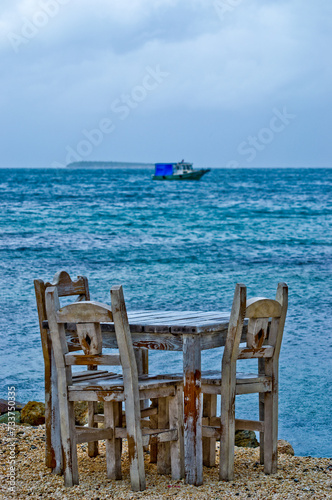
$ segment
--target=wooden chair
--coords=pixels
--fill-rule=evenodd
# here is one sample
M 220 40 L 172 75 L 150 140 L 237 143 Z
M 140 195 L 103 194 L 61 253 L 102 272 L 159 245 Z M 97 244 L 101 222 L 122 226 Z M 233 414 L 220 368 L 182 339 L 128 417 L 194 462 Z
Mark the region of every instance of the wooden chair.
M 220 436 L 220 480 L 233 480 L 234 470 L 234 452 L 235 430 L 240 429 L 260 431 L 260 458 L 266 474 L 276 473 L 277 469 L 278 407 L 278 370 L 279 356 L 288 304 L 288 286 L 284 283 L 279 283 L 275 301 L 263 298 L 254 298 L 246 302 L 246 287 L 240 283 L 236 285 L 225 348 L 222 360 L 221 374 L 215 371 L 202 373 L 203 410 L 203 433 L 204 457 L 206 465 L 213 465 L 215 454 L 215 439 Z M 235 395 L 259 393 L 259 421 L 235 419 Z M 257 373 L 245 374 L 237 371 L 237 360 L 258 358 L 258 368 Z M 216 396 L 221 394 L 221 417 L 216 417 Z M 244 338 L 244 318 L 248 318 L 247 334 Z M 240 347 L 240 341 L 246 340 L 246 347 Z
M 144 376 L 139 380 L 122 288 L 118 286 L 111 289 L 111 307 L 97 302 L 87 302 L 74 303 L 60 309 L 57 287 L 47 287 L 46 292 L 46 311 L 50 330 L 58 380 L 61 436 L 63 452 L 65 486 L 71 486 L 79 482 L 76 444 L 106 439 L 106 458 L 108 479 L 121 479 L 121 439 L 128 438 L 131 484 L 133 491 L 145 490 L 145 480 L 143 446 L 149 444 L 150 438 L 157 438 L 158 443 L 169 443 L 172 477 L 175 481 L 183 476 L 183 384 L 181 380 Z M 99 428 L 74 426 L 74 401 L 104 402 L 104 428 Z M 97 379 L 73 380 L 71 366 L 100 365 L 105 366 L 122 365 L 122 376 L 112 374 L 101 376 Z M 165 428 L 152 429 L 144 427 L 141 418 L 158 413 L 158 407 L 140 411 L 140 401 L 152 398 L 162 402 L 159 408 L 169 415 L 169 425 Z M 103 354 L 100 322 L 114 322 L 115 331 L 119 354 Z M 66 323 L 75 323 L 81 348 L 85 354 L 68 352 L 65 328 Z M 126 428 L 121 426 L 122 402 L 125 402 L 125 412 Z
M 58 413 L 57 409 L 58 405 L 58 400 L 54 359 L 49 331 L 43 327 L 43 321 L 47 320 L 45 300 L 45 291 L 48 286 L 55 286 L 59 297 L 77 296 L 77 301 L 85 301 L 90 299 L 88 280 L 85 276 L 78 276 L 76 280 L 72 280 L 67 272 L 62 270 L 56 273 L 51 282 L 45 282 L 40 279 L 34 280 L 35 291 L 44 362 L 45 386 L 45 462 L 46 466 L 52 468 L 55 473 L 60 473 L 62 470 L 62 456 L 60 438 L 60 425 L 57 419 Z M 98 453 L 98 443 L 89 443 L 88 452 L 89 456 L 96 456 Z M 95 408 L 90 403 L 89 408 L 89 420 L 92 426 L 91 420 L 93 419 L 92 415 L 96 412 Z M 80 349 L 80 347 L 70 349 L 75 350 Z
M 54 359 L 49 331 L 43 327 L 43 322 L 47 320 L 45 300 L 45 292 L 47 287 L 52 286 L 57 286 L 58 297 L 77 297 L 76 301 L 90 301 L 90 296 L 88 278 L 84 276 L 78 276 L 76 280 L 72 280 L 67 272 L 63 270 L 56 273 L 51 282 L 45 282 L 40 279 L 34 280 L 35 291 L 44 362 L 45 388 L 45 462 L 46 466 L 52 468 L 54 473 L 58 473 L 62 472 L 62 456 L 60 440 L 60 427 L 57 419 L 58 411 L 56 410 L 58 402 L 56 379 L 56 374 L 54 368 Z M 139 374 L 148 374 L 148 350 L 135 348 L 135 355 Z M 97 406 L 95 402 L 88 402 L 88 416 L 89 426 L 98 427 L 98 417 Z M 89 442 L 88 447 L 88 456 L 93 457 L 98 456 L 98 442 Z M 83 377 L 86 378 L 95 376 L 93 372 L 98 366 L 88 366 L 92 373 L 73 373 L 73 380 Z M 80 346 L 73 347 L 69 346 L 70 351 L 81 350 Z M 101 375 L 100 371 L 97 375 Z

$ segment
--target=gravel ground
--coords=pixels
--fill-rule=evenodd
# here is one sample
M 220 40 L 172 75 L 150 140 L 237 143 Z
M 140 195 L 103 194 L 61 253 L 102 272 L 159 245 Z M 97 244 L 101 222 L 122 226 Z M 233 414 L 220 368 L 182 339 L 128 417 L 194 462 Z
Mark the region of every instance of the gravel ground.
M 259 449 L 235 448 L 235 479 L 230 482 L 219 482 L 217 467 L 204 468 L 204 483 L 201 487 L 188 486 L 183 481 L 173 482 L 170 477 L 157 474 L 155 464 L 149 464 L 148 453 L 146 457 L 146 469 L 147 489 L 143 492 L 135 493 L 130 490 L 128 461 L 125 445 L 123 456 L 123 481 L 109 481 L 106 476 L 105 448 L 102 442 L 100 446 L 100 455 L 93 459 L 88 457 L 86 451 L 87 445 L 83 444 L 78 446 L 80 484 L 72 488 L 63 488 L 63 477 L 52 474 L 44 464 L 45 426 L 31 427 L 15 425 L 14 437 L 9 437 L 7 424 L 0 424 L 1 459 L 0 464 L 1 477 L 0 492 L 0 499 L 62 499 L 102 500 L 107 499 L 137 499 L 141 498 L 160 499 L 191 499 L 208 500 L 229 498 L 246 499 L 332 499 L 332 459 L 326 458 L 299 457 L 283 454 L 279 454 L 278 473 L 267 477 L 259 463 Z M 13 497 L 8 491 L 9 477 L 9 461 L 10 444 L 14 439 L 16 446 L 15 452 L 16 468 L 16 493 Z

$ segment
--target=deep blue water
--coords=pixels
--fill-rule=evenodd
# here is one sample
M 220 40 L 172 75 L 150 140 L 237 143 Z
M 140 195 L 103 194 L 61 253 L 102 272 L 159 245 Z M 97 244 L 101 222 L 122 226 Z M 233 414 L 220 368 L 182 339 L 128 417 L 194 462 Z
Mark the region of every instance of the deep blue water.
M 331 456 L 331 378 L 332 190 L 332 169 L 280 169 L 213 170 L 198 182 L 159 182 L 151 180 L 152 170 L 96 170 L 4 169 L 0 171 L 1 333 L 1 397 L 6 397 L 8 385 L 16 385 L 19 401 L 43 400 L 43 364 L 33 286 L 33 278 L 50 279 L 58 269 L 65 269 L 73 276 L 84 274 L 88 276 L 92 298 L 109 303 L 109 289 L 114 284 L 123 284 L 128 308 L 229 310 L 236 281 L 247 284 L 249 296 L 259 295 L 274 296 L 278 280 L 289 284 L 289 308 L 280 360 L 279 437 L 291 441 L 298 455 Z M 151 371 L 181 369 L 181 353 L 151 353 L 150 358 Z M 257 395 L 237 397 L 238 415 L 248 418 L 257 416 Z M 220 366 L 220 351 L 204 352 L 203 367 Z

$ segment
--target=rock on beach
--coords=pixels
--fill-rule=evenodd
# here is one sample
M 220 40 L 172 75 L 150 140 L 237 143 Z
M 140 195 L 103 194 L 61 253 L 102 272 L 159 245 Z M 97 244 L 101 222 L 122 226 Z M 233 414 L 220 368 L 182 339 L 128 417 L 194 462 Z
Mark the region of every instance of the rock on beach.
M 30 401 L 24 407 L 21 412 L 21 423 L 29 424 L 33 426 L 37 426 L 45 423 L 45 404 L 40 402 Z

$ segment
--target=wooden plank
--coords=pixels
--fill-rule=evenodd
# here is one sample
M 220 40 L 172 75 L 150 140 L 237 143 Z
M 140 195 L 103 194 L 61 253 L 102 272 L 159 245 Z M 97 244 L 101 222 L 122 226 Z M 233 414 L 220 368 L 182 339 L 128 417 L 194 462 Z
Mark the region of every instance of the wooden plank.
M 51 388 L 51 419 L 47 422 L 50 427 L 51 442 L 52 472 L 55 474 L 63 474 L 63 461 L 61 437 L 60 412 L 59 411 L 59 398 L 58 387 L 57 372 L 53 348 L 52 347 L 51 354 L 51 378 L 50 382 Z M 45 422 L 46 425 L 46 419 Z
M 45 465 L 50 468 L 54 468 L 56 464 L 53 456 L 54 452 L 52 445 L 52 437 L 51 433 L 52 421 L 52 398 L 51 375 L 51 340 L 48 334 L 48 330 L 43 327 L 43 321 L 46 320 L 45 297 L 45 286 L 43 281 L 37 278 L 34 282 L 35 293 L 37 309 L 38 314 L 44 363 L 45 393 L 45 421 L 46 425 L 45 428 Z
M 146 399 L 161 398 L 169 396 L 173 396 L 175 393 L 175 388 L 171 386 L 169 387 L 164 387 L 148 389 L 140 389 L 139 393 L 140 395 L 140 399 Z
M 105 365 L 112 366 L 121 365 L 120 359 L 119 355 L 114 354 L 92 355 L 85 355 L 73 353 L 66 353 L 65 358 L 66 366 L 75 365 Z
M 264 437 L 264 471 L 268 474 L 277 472 L 277 450 L 278 428 L 278 388 L 279 356 L 288 304 L 288 288 L 286 284 L 281 282 L 278 285 L 276 296 L 276 300 L 281 306 L 280 318 L 272 318 L 269 340 L 275 347 L 274 355 L 272 359 L 265 360 L 265 374 L 271 378 L 272 382 L 271 392 L 266 393 L 264 397 L 264 402 L 260 410 L 264 412 L 264 420 L 265 424 Z
M 158 414 L 158 408 L 154 407 L 149 407 L 151 408 L 146 408 L 142 410 L 141 411 L 141 418 L 149 417 Z
M 259 419 L 260 421 L 264 421 L 265 412 L 264 407 L 265 394 L 263 393 L 259 393 Z M 261 431 L 260 434 L 259 438 L 260 448 L 260 464 L 263 465 L 264 463 L 264 432 Z M 259 360 L 258 358 L 258 371 L 261 376 L 265 376 L 265 360 L 264 358 L 260 358 Z
M 72 380 L 73 378 L 73 383 L 82 381 L 91 380 L 95 380 L 106 376 L 108 373 L 115 376 L 116 374 L 112 372 L 109 372 L 105 370 L 91 371 L 87 371 L 87 370 L 84 372 L 80 372 L 79 376 L 78 377 L 76 373 L 73 373 Z
M 177 429 L 171 429 L 168 427 L 164 428 L 160 428 L 156 429 L 146 428 L 142 430 L 144 436 L 145 435 L 154 436 L 158 436 L 163 434 L 165 435 L 160 442 L 173 441 L 177 440 Z
M 257 393 L 261 393 L 270 391 L 272 386 L 272 382 L 270 379 L 263 382 L 253 383 L 240 384 L 236 384 L 236 395 L 244 394 Z
M 94 417 L 94 422 L 100 423 L 104 423 L 104 415 L 102 414 L 95 414 Z
M 100 323 L 82 323 L 77 325 L 77 333 L 79 338 L 80 344 L 83 350 L 85 355 L 100 355 L 102 352 L 102 336 L 100 327 Z M 85 302 L 83 306 L 84 308 L 86 303 Z
M 202 420 L 202 425 L 205 426 L 218 427 L 220 430 L 220 417 L 213 416 L 215 417 L 203 417 Z
M 201 312 L 203 311 L 142 311 L 140 312 L 134 311 L 128 314 L 128 318 L 129 322 L 134 322 L 137 320 L 138 323 L 147 324 L 154 322 L 157 324 L 170 325 L 176 325 L 178 321 L 185 321 L 190 324 L 190 321 L 195 320 L 193 321 L 200 320 L 204 321 L 209 318 L 228 318 L 229 314 L 225 312 L 217 311 Z
M 57 322 L 62 323 L 92 323 L 109 322 L 113 321 L 112 312 L 110 308 L 104 304 L 94 301 L 87 301 L 83 303 L 81 302 L 76 302 L 68 305 L 60 309 L 57 313 Z
M 205 416 L 207 423 L 204 425 L 212 425 L 211 422 L 214 417 L 216 417 L 217 403 L 217 394 L 209 394 L 203 393 L 203 413 L 202 424 Z M 216 450 L 216 440 L 212 438 L 203 437 L 203 465 L 210 467 L 215 466 Z
M 87 442 L 109 439 L 113 436 L 113 429 L 101 429 L 103 428 L 98 429 L 93 427 L 76 426 L 76 443 L 79 444 Z
M 126 424 L 129 454 L 131 485 L 133 491 L 140 491 L 146 488 L 143 451 L 142 432 L 140 424 L 140 406 L 138 386 L 138 376 L 136 362 L 131 337 L 122 287 L 117 286 L 111 288 L 111 295 L 112 311 L 123 371 L 124 390 L 125 396 Z
M 273 386 L 271 383 L 270 391 L 265 393 L 264 400 L 264 420 L 265 424 L 264 433 L 264 472 L 267 474 L 272 474 L 277 472 L 277 450 L 278 428 L 278 358 L 266 360 L 265 369 L 266 374 L 270 376 L 273 381 Z
M 122 413 L 122 403 L 106 402 L 104 404 L 104 427 L 113 429 L 113 433 L 110 437 L 106 438 L 106 453 L 107 475 L 108 479 L 122 479 L 121 464 L 121 445 L 122 441 L 116 435 L 115 429 L 120 426 Z
M 178 385 L 176 389 L 176 393 L 174 397 L 168 398 L 169 406 L 169 428 L 174 428 L 177 432 L 177 440 L 170 440 L 170 454 L 171 466 L 172 480 L 181 480 L 184 476 L 184 450 L 183 427 L 183 389 L 182 385 Z
M 157 429 L 158 427 L 158 405 L 159 399 L 157 398 L 150 398 L 151 402 L 151 410 L 155 410 L 155 414 L 150 416 L 150 428 L 153 429 Z M 158 447 L 157 440 L 153 438 L 151 438 L 150 443 L 150 463 L 157 463 L 157 455 Z
M 225 321 L 224 323 L 216 322 L 210 323 L 212 322 L 203 322 L 199 325 L 195 326 L 189 325 L 175 325 L 170 328 L 171 333 L 176 334 L 181 334 L 185 333 L 192 334 L 208 333 L 216 331 L 227 331 L 227 322 Z
M 257 373 L 252 373 L 236 372 L 236 380 L 238 384 L 246 384 L 264 382 L 266 381 L 266 375 L 261 375 Z M 208 371 L 204 371 L 202 375 L 202 384 L 207 385 L 220 385 L 221 381 L 221 373 L 216 370 L 210 370 Z
M 255 431 L 264 432 L 264 425 L 265 425 L 264 421 L 255 421 L 240 419 L 236 419 L 235 422 L 235 429 L 238 430 L 250 430 Z
M 268 327 L 269 318 L 250 318 L 248 323 L 247 342 L 247 347 L 255 350 L 259 350 L 264 344 L 267 337 Z
M 183 342 L 182 335 L 168 334 L 160 332 L 154 333 L 132 333 L 133 347 L 144 348 L 151 350 L 160 350 L 183 351 Z M 216 331 L 217 332 L 203 333 L 201 336 L 201 340 L 202 350 L 218 347 L 225 345 L 227 332 L 226 330 L 222 332 Z M 103 325 L 102 323 L 103 341 L 103 348 L 117 348 L 117 345 L 114 333 L 107 332 L 103 332 Z M 67 330 L 66 334 L 69 347 L 73 347 L 77 346 L 77 335 L 73 332 L 68 332 Z
M 264 421 L 256 421 L 240 419 L 235 419 L 235 430 L 251 430 L 255 431 L 264 432 Z M 211 418 L 207 417 L 202 417 L 202 423 L 203 429 L 209 427 L 215 428 L 219 434 L 218 440 L 220 438 L 220 434 L 221 430 L 220 425 L 220 417 L 215 417 Z M 208 431 L 203 435 L 207 436 L 210 435 Z M 210 436 L 218 435 L 212 432 Z
M 281 305 L 277 300 L 273 300 L 259 297 L 255 297 L 248 300 L 246 307 L 246 312 L 245 314 L 247 318 L 261 318 L 280 317 L 281 311 Z
M 169 442 L 158 443 L 157 462 L 157 472 L 160 474 L 169 474 L 171 470 L 170 455 L 170 446 Z M 169 397 L 167 398 L 159 398 L 158 405 L 158 429 L 163 429 L 169 428 Z M 153 431 L 152 428 L 148 430 Z
M 200 340 L 200 336 L 185 334 L 183 338 L 183 362 L 184 384 L 184 428 L 185 450 L 185 478 L 187 483 L 198 486 L 202 484 L 203 480 L 203 462 L 202 445 L 201 422 L 201 385 L 200 381 L 201 375 L 201 363 Z
M 235 411 L 236 379 L 236 364 L 239 345 L 241 338 L 246 305 L 246 287 L 242 284 L 237 284 L 235 289 L 226 343 L 222 360 L 221 401 L 221 412 L 220 423 L 221 427 L 220 444 L 220 457 L 219 480 L 232 480 L 234 475 L 234 453 L 235 431 Z
M 178 318 L 174 318 L 173 320 L 168 323 L 171 327 L 175 326 L 179 326 L 197 327 L 201 325 L 206 325 L 218 323 L 224 325 L 226 320 L 228 323 L 229 314 L 225 313 L 223 316 L 210 313 L 197 313 L 197 315 L 187 318 L 184 313 L 183 315 L 178 315 Z
M 165 376 L 154 376 L 145 378 L 141 377 L 138 382 L 139 382 L 138 386 L 140 391 L 145 390 L 154 389 L 158 389 L 168 388 L 169 392 L 168 395 L 173 395 L 175 390 L 174 387 L 174 382 L 180 378 L 177 376 L 166 378 L 166 374 Z M 140 396 L 141 399 L 141 393 Z
M 71 373 L 64 363 L 64 355 L 67 351 L 67 346 L 65 338 L 65 331 L 63 325 L 58 325 L 56 316 L 60 306 L 57 291 L 55 287 L 48 287 L 45 294 L 46 300 L 46 310 L 51 333 L 53 349 L 57 371 L 57 376 L 59 392 L 59 403 L 60 417 L 61 437 L 63 454 L 64 474 L 65 486 L 72 486 L 79 483 L 78 475 L 78 471 L 76 445 L 76 439 L 73 404 L 67 399 L 67 386 L 71 378 Z
M 160 443 L 165 443 L 171 441 L 175 441 L 177 438 L 177 431 L 176 429 L 172 429 L 170 430 L 166 430 L 162 433 L 158 433 L 154 435 L 143 435 L 142 439 L 143 443 L 143 446 L 148 446 L 151 441 L 151 439 L 156 439 L 157 443 L 157 445 Z
M 108 377 L 106 375 L 105 377 L 91 380 L 87 380 L 79 381 L 75 382 L 75 385 L 70 385 L 69 388 L 70 391 L 87 391 L 91 390 L 96 391 L 104 391 L 123 392 L 124 388 L 122 378 L 118 376 L 116 377 L 112 375 Z
M 156 440 L 157 444 L 164 443 L 172 441 L 176 441 L 178 438 L 178 433 L 177 429 L 158 429 L 152 430 L 154 429 L 148 429 L 144 428 L 142 431 L 142 441 L 144 446 L 149 445 L 152 439 Z M 123 439 L 127 438 L 127 432 L 125 428 L 116 427 L 115 434 L 116 438 L 120 438 Z
M 274 352 L 274 347 L 272 346 L 266 346 L 268 345 L 253 349 L 251 348 L 246 347 L 242 348 L 239 348 L 238 357 L 238 359 L 244 359 L 265 358 L 270 358 L 273 356 Z
M 109 373 L 107 370 L 89 371 L 91 370 L 83 370 L 78 372 L 77 371 L 73 372 L 72 373 L 72 377 L 73 381 L 82 378 L 91 377 L 102 376 Z
M 237 384 L 243 384 L 258 383 L 262 382 L 263 384 L 266 380 L 266 375 L 261 375 L 257 373 L 251 373 L 237 372 L 236 375 Z
M 151 350 L 169 350 L 182 351 L 182 339 L 168 333 L 164 333 L 163 331 L 158 331 L 156 332 L 145 333 L 137 334 L 132 334 L 132 338 L 134 347 L 144 348 Z
M 160 325 L 152 323 L 153 324 L 142 325 L 143 329 L 144 332 L 149 333 L 170 333 L 170 326 L 160 324 Z
M 68 387 L 69 391 L 68 396 L 69 401 L 116 401 L 121 402 L 119 401 L 124 401 L 125 397 L 123 392 L 115 392 L 112 390 L 109 391 L 105 390 L 76 390 L 76 387 Z
M 89 293 L 88 282 L 87 278 L 83 276 L 78 276 L 76 280 L 72 280 L 67 272 L 62 270 L 62 271 L 57 272 L 53 278 L 52 282 L 45 282 L 45 289 L 48 287 L 55 286 L 57 287 L 58 297 L 78 295 L 84 295 L 86 300 L 90 299 Z
M 220 439 L 220 435 L 221 431 L 219 426 L 219 428 L 210 426 L 203 425 L 202 428 L 202 435 L 204 439 L 207 439 L 215 441 L 218 439 Z
M 97 412 L 97 402 L 88 402 L 88 427 L 98 429 L 98 424 L 95 419 L 94 417 Z M 95 440 L 91 440 L 88 444 L 88 456 L 92 458 L 92 457 L 96 457 L 99 453 L 98 444 L 98 438 L 94 441 Z
M 143 348 L 151 350 L 169 350 L 182 351 L 182 338 L 168 333 L 159 332 L 149 333 L 142 332 L 140 333 L 132 333 L 132 338 L 133 346 L 139 348 Z M 106 324 L 102 324 L 101 326 L 103 338 L 103 348 L 118 348 L 116 340 L 115 332 L 104 331 Z M 71 347 L 76 348 L 76 350 L 81 350 L 77 345 L 78 340 L 76 331 L 66 329 L 66 335 L 68 346 Z

